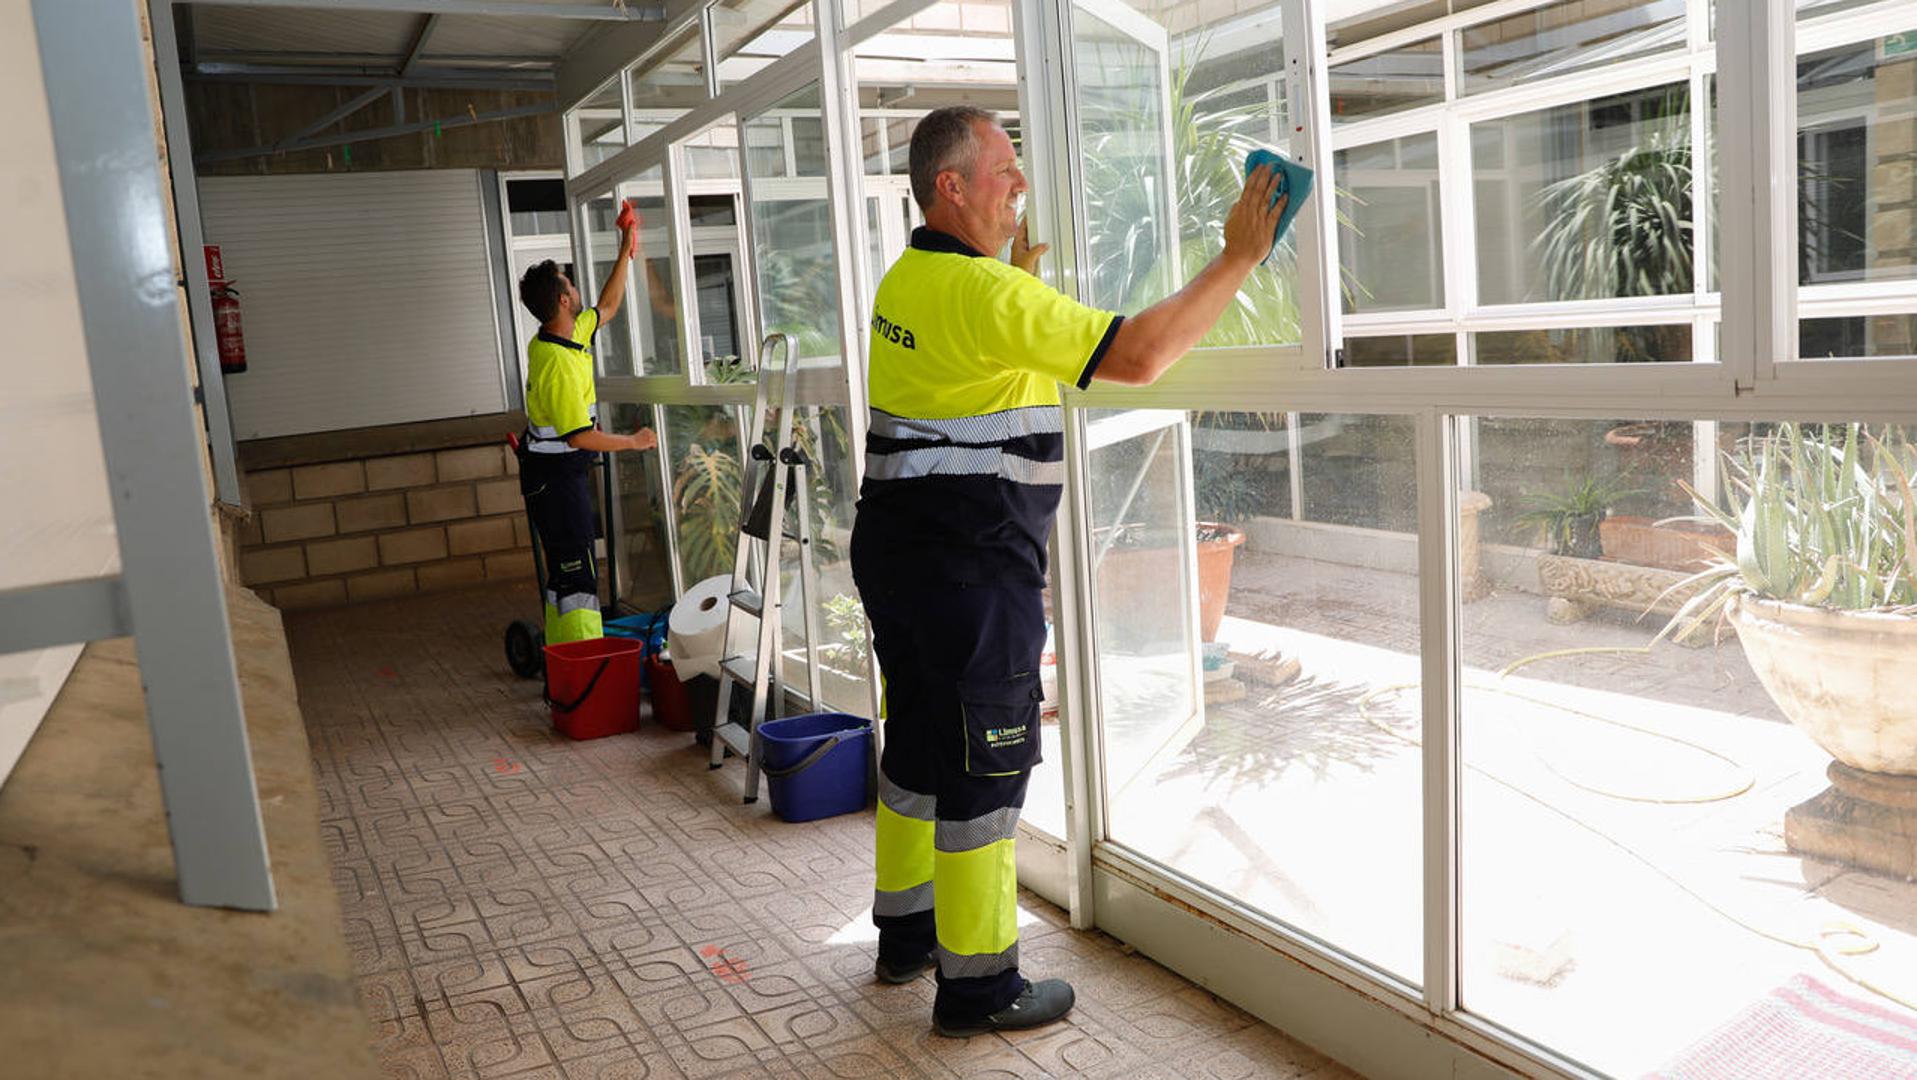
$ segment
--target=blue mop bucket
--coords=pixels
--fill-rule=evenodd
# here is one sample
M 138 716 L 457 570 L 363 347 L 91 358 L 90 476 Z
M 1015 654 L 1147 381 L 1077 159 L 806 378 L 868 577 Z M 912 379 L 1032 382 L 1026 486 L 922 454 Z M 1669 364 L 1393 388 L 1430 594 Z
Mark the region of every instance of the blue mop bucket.
M 758 727 L 763 757 L 762 770 L 767 778 L 773 812 L 787 822 L 805 822 L 862 810 L 869 800 L 872 723 L 865 718 L 839 713 L 818 713 L 762 722 Z

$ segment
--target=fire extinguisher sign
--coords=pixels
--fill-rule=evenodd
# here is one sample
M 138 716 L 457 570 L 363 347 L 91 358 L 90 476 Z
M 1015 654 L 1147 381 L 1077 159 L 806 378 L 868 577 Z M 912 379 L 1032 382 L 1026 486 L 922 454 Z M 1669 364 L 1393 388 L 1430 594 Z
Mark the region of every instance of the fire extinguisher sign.
M 220 246 L 208 244 L 204 246 L 204 255 L 209 281 L 213 283 L 222 283 L 226 280 Z

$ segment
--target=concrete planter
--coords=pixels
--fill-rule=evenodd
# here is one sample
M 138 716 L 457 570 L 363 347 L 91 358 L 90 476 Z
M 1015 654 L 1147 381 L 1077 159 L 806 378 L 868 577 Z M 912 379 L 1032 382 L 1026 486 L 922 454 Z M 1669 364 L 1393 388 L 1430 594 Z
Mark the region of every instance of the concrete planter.
M 1865 772 L 1917 777 L 1917 618 L 1887 614 L 1832 611 L 1740 595 L 1731 606 L 1731 617 L 1755 674 L 1781 711 L 1817 744 L 1844 765 Z

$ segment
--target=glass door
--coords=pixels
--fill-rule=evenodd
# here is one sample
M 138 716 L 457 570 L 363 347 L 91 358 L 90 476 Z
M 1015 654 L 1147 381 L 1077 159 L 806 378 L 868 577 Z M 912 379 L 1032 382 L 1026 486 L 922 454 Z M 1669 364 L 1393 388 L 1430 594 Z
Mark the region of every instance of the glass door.
M 1083 585 L 1092 591 L 1092 627 L 1108 836 L 1114 833 L 1127 805 L 1125 794 L 1154 764 L 1178 753 L 1203 723 L 1189 422 L 1183 410 L 1125 409 L 1082 413 L 1091 551 Z M 1179 243 L 1173 175 L 1168 37 L 1164 27 L 1116 0 L 1072 0 L 1067 25 L 1076 182 L 1070 186 L 1083 244 L 1077 274 L 1082 301 L 1130 315 L 1168 295 L 1178 284 Z

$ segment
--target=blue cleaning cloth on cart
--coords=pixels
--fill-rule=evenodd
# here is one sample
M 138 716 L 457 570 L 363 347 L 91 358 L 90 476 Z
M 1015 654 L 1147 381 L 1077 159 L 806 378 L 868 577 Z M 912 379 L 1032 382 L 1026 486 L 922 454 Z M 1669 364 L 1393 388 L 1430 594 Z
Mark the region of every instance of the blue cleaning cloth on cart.
M 1276 226 L 1272 240 L 1272 248 L 1276 247 L 1307 200 L 1312 190 L 1314 177 L 1313 171 L 1270 150 L 1261 148 L 1249 152 L 1245 165 L 1245 174 L 1248 179 L 1259 166 L 1270 164 L 1278 175 L 1278 182 L 1273 193 L 1273 202 L 1280 196 L 1288 196 L 1288 201 Z

